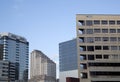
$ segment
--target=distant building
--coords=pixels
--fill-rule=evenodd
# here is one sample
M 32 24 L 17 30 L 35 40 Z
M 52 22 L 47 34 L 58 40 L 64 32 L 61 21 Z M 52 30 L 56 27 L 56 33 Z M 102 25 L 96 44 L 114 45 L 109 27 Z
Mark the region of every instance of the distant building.
M 59 44 L 59 63 L 60 67 L 59 65 L 60 69 L 59 78 L 60 78 L 60 82 L 66 82 L 66 77 L 74 77 L 78 78 L 78 64 L 77 60 L 78 62 L 77 57 L 77 40 L 75 39 L 71 40 L 68 41 L 64 42 L 63 42 Z
M 28 64 L 29 54 L 28 56 L 29 52 L 29 46 L 28 48 L 29 44 L 28 41 L 23 37 L 10 33 L 0 33 L 0 58 L 1 62 L 3 60 L 10 62 L 8 63 L 12 63 L 15 64 L 15 73 L 13 73 L 13 75 L 15 74 L 15 80 L 18 81 L 22 81 L 27 82 L 28 78 Z
M 77 32 L 77 39 L 78 57 L 78 66 L 79 70 L 78 74 L 80 79 L 80 82 L 120 82 L 120 15 L 113 15 L 105 14 L 107 15 L 99 14 L 77 14 L 76 18 L 77 28 L 76 26 Z
M 56 82 L 56 64 L 49 58 L 43 53 L 42 52 L 38 50 L 35 50 L 31 52 L 31 58 L 30 73 L 30 78 L 29 82 Z

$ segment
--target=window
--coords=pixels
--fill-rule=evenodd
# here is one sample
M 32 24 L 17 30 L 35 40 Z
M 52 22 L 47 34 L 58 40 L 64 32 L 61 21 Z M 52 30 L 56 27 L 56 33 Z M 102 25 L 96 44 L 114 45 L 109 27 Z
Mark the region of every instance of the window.
M 107 37 L 103 37 L 103 41 L 109 41 L 109 38 Z
M 81 63 L 80 66 L 81 69 L 87 69 L 87 65 L 83 63 Z
M 102 33 L 108 33 L 108 29 L 102 29 Z
M 81 78 L 85 79 L 89 77 L 88 76 L 87 73 L 81 73 Z
M 100 21 L 98 20 L 94 20 L 94 24 L 100 24 Z
M 115 23 L 115 21 L 114 20 L 110 20 L 109 23 L 110 25 L 114 25 Z
M 94 33 L 100 33 L 102 31 L 99 29 L 94 29 Z
M 81 54 L 80 56 L 80 60 L 86 60 L 86 55 L 85 54 Z
M 120 33 L 120 29 L 117 29 L 117 33 Z
M 79 40 L 80 44 L 81 43 L 85 42 L 84 37 L 80 37 Z
M 111 50 L 117 50 L 117 46 L 111 46 Z
M 120 42 L 120 37 L 118 37 L 118 42 Z
M 84 26 L 85 25 L 85 21 L 83 20 L 78 20 L 78 26 Z
M 88 26 L 92 26 L 92 20 L 86 20 L 86 25 Z
M 101 41 L 101 37 L 95 37 L 95 41 Z
M 116 33 L 116 29 L 110 29 L 110 33 Z
M 119 45 L 119 49 L 120 51 L 120 47 Z
M 104 59 L 108 59 L 109 57 L 109 55 L 103 55 Z
M 113 59 L 118 59 L 119 58 L 117 54 L 113 54 L 109 56 Z
M 109 50 L 109 46 L 103 46 L 103 50 Z
M 106 25 L 107 24 L 108 24 L 107 20 L 102 20 L 102 24 Z
M 96 55 L 96 59 L 102 59 L 102 55 Z
M 87 29 L 87 34 L 93 34 L 93 29 Z
M 87 50 L 90 51 L 94 51 L 94 46 L 87 46 Z
M 110 41 L 112 42 L 117 41 L 117 38 L 115 37 L 110 37 Z
M 94 42 L 94 38 L 92 37 L 87 37 L 87 41 L 85 42 L 92 43 Z
M 80 46 L 80 51 L 86 51 L 86 46 Z
M 83 29 L 79 29 L 78 32 L 80 34 L 85 34 L 85 30 Z
M 88 55 L 88 60 L 94 60 L 94 55 Z
M 118 19 L 117 24 L 120 25 L 120 20 L 119 21 Z
M 101 50 L 101 46 L 95 46 L 95 50 Z

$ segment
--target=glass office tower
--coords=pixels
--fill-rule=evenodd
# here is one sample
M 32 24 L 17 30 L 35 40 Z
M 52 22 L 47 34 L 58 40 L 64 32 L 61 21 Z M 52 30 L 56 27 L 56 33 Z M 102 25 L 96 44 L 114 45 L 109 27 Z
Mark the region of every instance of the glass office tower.
M 3 45 L 3 51 L 2 58 L 0 55 L 1 60 L 7 60 L 7 61 L 15 63 L 15 69 L 16 67 L 15 72 L 15 77 L 16 81 L 19 80 L 17 81 L 22 81 L 26 82 L 28 79 L 28 57 L 29 59 L 28 53 L 29 53 L 28 51 L 29 47 L 28 49 L 29 44 L 27 40 L 23 37 L 10 33 L 0 33 L 0 44 Z
M 74 77 L 78 78 L 78 71 L 77 56 L 77 43 L 76 39 L 72 39 L 74 40 L 68 40 L 70 41 L 63 42 L 59 44 L 59 63 L 60 67 L 59 65 L 60 69 L 60 73 L 58 74 L 60 74 L 59 79 L 60 77 L 60 82 L 66 82 L 66 77 Z

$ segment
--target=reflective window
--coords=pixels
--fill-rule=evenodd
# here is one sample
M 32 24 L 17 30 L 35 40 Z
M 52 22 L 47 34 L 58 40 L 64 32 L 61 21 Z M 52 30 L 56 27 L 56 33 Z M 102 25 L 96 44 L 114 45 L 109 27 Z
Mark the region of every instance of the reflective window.
M 87 51 L 94 51 L 94 46 L 87 46 Z
M 94 60 L 94 55 L 90 55 L 92 54 L 88 55 L 88 60 Z
M 120 37 L 118 37 L 118 42 L 120 42 Z
M 117 29 L 117 33 L 120 33 L 120 29 Z
M 92 37 L 87 37 L 87 38 L 86 42 L 91 43 L 95 42 L 94 41 L 94 38 Z
M 101 23 L 105 25 L 109 23 L 108 22 L 107 20 L 102 20 Z
M 108 29 L 102 29 L 102 33 L 108 33 Z
M 110 29 L 110 33 L 116 33 L 116 29 Z
M 80 51 L 86 51 L 86 46 L 80 46 Z
M 117 50 L 117 46 L 111 46 L 111 50 Z
M 109 56 L 113 59 L 118 59 L 119 58 L 117 54 L 113 54 Z
M 95 37 L 95 41 L 101 41 L 101 37 Z
M 118 19 L 117 24 L 120 25 L 120 20 L 119 21 Z
M 103 59 L 108 59 L 109 57 L 110 56 L 106 54 L 102 56 L 105 58 Z
M 117 38 L 115 37 L 110 37 L 110 41 L 117 41 Z
M 80 60 L 86 60 L 86 55 L 82 54 L 80 56 Z
M 78 20 L 78 26 L 84 26 L 85 25 L 85 21 L 83 20 Z
M 94 29 L 94 33 L 100 33 L 102 31 L 99 29 Z
M 95 50 L 101 50 L 102 49 L 101 46 L 95 46 Z
M 109 50 L 109 46 L 103 46 L 103 50 Z
M 86 32 L 88 34 L 93 34 L 93 29 L 87 29 Z
M 109 41 L 109 37 L 103 37 L 103 41 Z
M 86 20 L 86 25 L 88 26 L 92 26 L 92 20 Z
M 96 55 L 96 59 L 102 59 L 102 55 L 100 54 L 98 55 Z
M 115 21 L 114 20 L 110 20 L 109 23 L 110 25 L 114 25 L 115 23 Z
M 100 20 L 94 20 L 94 24 L 100 24 Z

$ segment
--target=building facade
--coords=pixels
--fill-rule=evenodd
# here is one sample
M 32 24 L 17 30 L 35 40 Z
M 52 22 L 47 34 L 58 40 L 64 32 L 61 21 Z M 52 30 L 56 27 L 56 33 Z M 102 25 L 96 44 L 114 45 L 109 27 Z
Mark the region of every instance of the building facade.
M 56 64 L 49 58 L 43 53 L 42 52 L 38 50 L 35 50 L 31 52 L 31 58 L 30 73 L 30 78 L 29 82 L 55 82 L 56 80 Z
M 78 73 L 80 80 L 80 82 L 120 82 L 120 15 L 104 15 L 100 14 L 96 15 L 92 14 L 78 14 L 76 17 L 77 38 L 78 58 L 78 67 L 79 71 Z
M 0 46 L 1 44 L 0 48 L 1 46 L 0 53 L 0 60 L 3 60 L 8 61 L 14 63 L 15 63 L 15 79 L 16 81 L 27 82 L 28 78 L 28 64 L 29 54 L 28 56 L 29 52 L 28 53 L 29 49 L 28 51 L 29 47 L 28 49 L 29 44 L 28 41 L 23 37 L 10 33 L 0 33 Z
M 2 60 L 0 60 L 0 82 L 15 82 L 15 63 L 12 63 L 8 61 Z
M 60 82 L 66 82 L 66 77 L 73 77 L 78 78 L 78 70 L 77 55 L 77 40 L 75 39 L 71 40 L 68 41 L 64 42 L 63 42 L 59 44 L 59 64 L 60 70 L 59 74 Z

